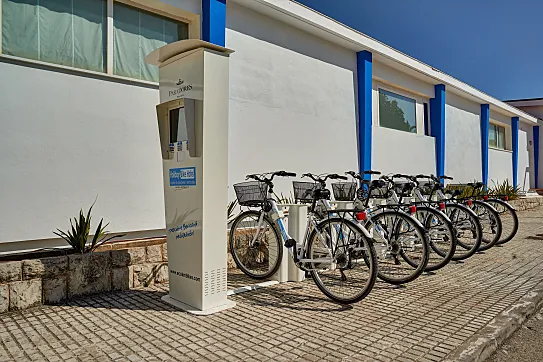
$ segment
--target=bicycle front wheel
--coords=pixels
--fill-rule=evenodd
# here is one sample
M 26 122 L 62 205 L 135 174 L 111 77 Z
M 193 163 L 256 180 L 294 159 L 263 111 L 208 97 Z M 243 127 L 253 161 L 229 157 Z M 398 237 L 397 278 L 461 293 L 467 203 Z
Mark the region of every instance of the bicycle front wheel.
M 502 200 L 496 199 L 490 199 L 486 201 L 486 202 L 495 208 L 499 215 L 502 225 L 502 233 L 500 239 L 496 244 L 497 245 L 505 244 L 514 238 L 518 230 L 519 223 L 517 214 L 515 209 L 511 205 L 506 202 Z
M 303 264 L 311 272 L 313 280 L 319 289 L 332 300 L 342 304 L 348 304 L 356 302 L 366 297 L 374 286 L 376 280 L 377 264 L 375 253 L 372 242 L 366 237 L 357 224 L 344 218 L 334 217 L 321 221 L 311 233 L 308 239 L 305 256 L 308 260 Z
M 482 228 L 482 235 L 481 244 L 478 251 L 484 251 L 489 249 L 497 243 L 500 239 L 502 231 L 502 225 L 499 214 L 491 205 L 481 201 L 472 201 L 472 209 L 477 215 Z
M 397 211 L 388 210 L 377 214 L 369 219 L 366 224 L 366 228 L 370 231 L 375 241 L 375 247 L 378 259 L 378 278 L 386 282 L 397 285 L 407 283 L 414 280 L 422 274 L 427 266 L 429 255 L 428 241 L 425 230 L 416 219 L 405 213 Z
M 423 206 L 417 206 L 417 210 L 415 216 L 424 227 L 428 235 L 429 247 L 429 260 L 425 271 L 434 271 L 443 267 L 449 263 L 453 256 L 456 250 L 456 239 L 454 235 L 454 229 L 452 224 L 448 217 L 442 212 L 434 208 Z
M 243 271 L 246 275 L 256 279 L 264 279 L 269 277 L 277 271 L 281 262 L 283 253 L 283 247 L 277 230 L 274 225 L 273 221 L 261 211 L 250 210 L 242 213 L 236 217 L 232 224 L 229 239 L 229 245 L 231 254 L 238 268 Z
M 480 248 L 482 237 L 482 229 L 478 218 L 474 211 L 463 205 L 450 203 L 447 203 L 445 207 L 445 213 L 452 222 L 455 234 L 457 245 L 453 260 L 463 260 L 468 258 L 474 254 Z

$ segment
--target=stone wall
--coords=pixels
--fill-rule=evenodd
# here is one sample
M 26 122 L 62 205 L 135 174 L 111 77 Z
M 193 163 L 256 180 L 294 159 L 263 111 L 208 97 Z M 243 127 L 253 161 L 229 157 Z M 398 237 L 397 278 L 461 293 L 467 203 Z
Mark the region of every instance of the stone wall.
M 0 313 L 24 309 L 43 304 L 53 304 L 78 296 L 116 290 L 122 290 L 168 282 L 167 249 L 164 239 L 157 239 L 152 242 L 140 242 L 120 243 L 102 247 L 100 251 L 87 254 L 75 254 L 63 256 L 5 262 L 0 263 Z
M 543 205 L 543 197 L 537 196 L 533 196 L 535 197 L 527 197 L 509 201 L 509 202 L 517 211 L 521 211 L 533 209 Z

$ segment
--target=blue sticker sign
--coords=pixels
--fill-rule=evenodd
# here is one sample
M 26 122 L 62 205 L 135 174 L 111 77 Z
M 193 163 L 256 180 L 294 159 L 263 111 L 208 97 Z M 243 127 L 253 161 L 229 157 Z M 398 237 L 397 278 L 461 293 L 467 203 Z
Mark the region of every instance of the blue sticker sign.
M 170 186 L 196 186 L 196 167 L 188 167 L 186 168 L 175 168 L 169 170 Z

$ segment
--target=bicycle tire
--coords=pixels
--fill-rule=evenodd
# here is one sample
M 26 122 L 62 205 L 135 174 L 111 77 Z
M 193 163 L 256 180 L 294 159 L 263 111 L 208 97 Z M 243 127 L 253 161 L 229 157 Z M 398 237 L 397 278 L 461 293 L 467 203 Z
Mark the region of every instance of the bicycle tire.
M 464 260 L 470 257 L 477 252 L 481 243 L 482 235 L 482 228 L 478 218 L 474 211 L 463 205 L 454 203 L 446 203 L 444 212 L 448 216 L 452 223 L 454 228 L 457 245 L 455 253 L 452 258 L 452 260 Z M 464 225 L 466 221 L 469 222 L 469 230 L 472 237 L 468 237 L 464 238 L 464 233 L 467 229 Z M 464 215 L 464 218 L 460 219 L 460 214 Z
M 512 240 L 518 231 L 519 224 L 518 217 L 516 211 L 510 204 L 505 201 L 498 199 L 489 199 L 485 201 L 493 206 L 497 210 L 499 215 L 502 222 L 502 234 L 500 239 L 495 245 L 502 245 Z M 511 222 L 511 231 L 508 232 L 509 228 L 508 226 Z M 506 216 L 508 213 L 509 217 Z
M 336 251 L 332 251 L 339 267 L 333 270 L 319 269 L 321 265 L 313 263 L 307 263 L 314 282 L 321 291 L 321 292 L 334 301 L 341 304 L 350 304 L 360 301 L 368 295 L 374 286 L 377 276 L 377 263 L 375 251 L 373 247 L 373 243 L 368 239 L 360 229 L 360 226 L 354 222 L 340 217 L 330 217 L 319 222 L 316 228 L 310 233 L 305 252 L 305 258 L 312 259 L 316 256 L 313 252 L 318 252 L 315 242 L 319 236 L 328 231 L 337 229 L 334 223 L 343 225 L 347 225 L 354 235 L 348 234 L 349 241 L 347 245 L 336 248 Z M 354 269 L 355 265 L 368 268 L 367 277 L 363 286 L 358 292 L 351 296 L 346 297 L 344 293 L 340 295 L 327 285 L 326 281 L 330 280 L 333 284 L 337 284 L 338 278 L 334 273 L 330 276 L 324 273 L 340 270 L 339 280 L 342 285 L 348 280 L 345 271 Z M 321 254 L 326 254 L 330 249 L 326 247 L 321 247 Z M 345 235 L 342 228 L 341 235 Z M 352 280 L 352 274 L 349 274 Z M 341 260 L 340 257 L 346 258 Z M 360 248 L 362 250 L 354 250 Z
M 230 252 L 238 268 L 245 274 L 254 279 L 266 279 L 273 275 L 279 269 L 283 254 L 283 249 L 282 240 L 280 237 L 274 222 L 266 215 L 264 215 L 263 220 L 269 227 L 269 229 L 273 234 L 277 251 L 277 256 L 274 261 L 270 266 L 269 245 L 268 243 L 268 262 L 266 268 L 265 251 L 253 249 L 253 254 L 255 257 L 254 263 L 262 266 L 262 273 L 256 273 L 245 264 L 240 256 L 236 251 L 237 249 L 235 244 L 236 238 L 236 231 L 244 219 L 251 217 L 258 223 L 261 211 L 249 210 L 239 214 L 232 223 L 229 236 L 229 246 Z M 244 232 L 240 232 L 238 236 L 247 242 L 253 237 Z M 261 258 L 262 256 L 261 252 L 264 252 L 264 262 L 259 262 L 256 260 L 257 252 Z M 261 250 L 264 243 L 257 245 Z M 247 257 L 249 252 L 247 250 L 246 255 Z
M 472 209 L 478 216 L 482 229 L 482 235 L 481 244 L 478 251 L 486 251 L 496 244 L 500 239 L 502 231 L 502 223 L 498 212 L 489 204 L 479 200 L 472 200 Z
M 381 236 L 373 239 L 377 244 L 382 244 L 378 247 L 384 251 L 384 242 L 379 240 L 381 237 L 387 241 L 387 250 L 381 253 L 377 252 L 378 264 L 378 278 L 390 284 L 399 285 L 413 281 L 417 278 L 424 272 L 428 262 L 429 254 L 429 247 L 426 232 L 417 220 L 404 212 L 388 210 L 379 213 L 367 220 L 365 225 L 368 230 L 374 229 L 380 219 L 391 217 L 393 221 L 392 230 L 388 230 L 387 223 L 382 223 L 378 226 L 382 229 L 385 228 L 387 235 L 379 234 Z M 415 261 L 405 253 L 405 248 L 398 243 L 399 237 L 410 233 L 415 231 L 417 235 L 417 240 L 421 241 L 420 248 L 421 250 L 419 260 Z M 398 273 L 401 269 L 408 275 L 395 277 L 393 274 L 395 269 Z M 399 229 L 407 226 L 410 228 L 401 230 Z M 403 222 L 399 222 L 400 218 Z M 403 266 L 407 263 L 407 267 Z M 392 241 L 387 239 L 393 239 Z M 386 239 L 389 234 L 390 236 Z
M 456 239 L 452 223 L 448 217 L 442 212 L 434 208 L 425 206 L 417 206 L 417 210 L 415 216 L 424 227 L 428 233 L 429 249 L 429 261 L 424 271 L 435 271 L 440 269 L 447 265 L 451 260 L 456 250 Z

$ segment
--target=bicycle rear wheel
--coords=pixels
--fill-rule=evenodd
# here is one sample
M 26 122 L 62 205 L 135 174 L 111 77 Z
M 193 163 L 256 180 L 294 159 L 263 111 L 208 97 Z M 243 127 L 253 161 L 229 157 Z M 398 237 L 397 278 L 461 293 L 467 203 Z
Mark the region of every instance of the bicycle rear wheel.
M 455 234 L 457 245 L 453 259 L 454 260 L 463 260 L 468 258 L 474 254 L 480 247 L 482 236 L 482 230 L 481 225 L 477 216 L 472 210 L 463 205 L 451 203 L 447 203 L 445 206 L 445 213 L 452 222 Z
M 429 247 L 429 260 L 425 271 L 434 271 L 443 267 L 449 263 L 453 256 L 456 250 L 456 240 L 452 223 L 446 215 L 442 212 L 433 208 L 424 206 L 417 206 L 417 210 L 415 216 L 424 227 L 428 235 Z
M 497 243 L 500 239 L 502 231 L 502 225 L 499 214 L 491 205 L 482 201 L 474 200 L 471 207 L 472 209 L 477 215 L 482 228 L 482 235 L 481 244 L 478 251 L 484 251 L 489 249 Z
M 502 233 L 500 239 L 496 244 L 497 245 L 505 244 L 514 238 L 518 230 L 519 223 L 517 214 L 515 209 L 511 205 L 506 202 L 502 200 L 496 199 L 490 199 L 486 201 L 486 202 L 495 208 L 499 215 L 502 225 Z
M 313 260 L 304 263 L 304 267 L 311 271 L 312 277 L 318 288 L 331 299 L 342 304 L 348 304 L 356 302 L 366 297 L 374 286 L 376 280 L 377 264 L 375 253 L 372 242 L 368 239 L 360 229 L 360 226 L 349 220 L 338 217 L 332 217 L 321 221 L 311 233 L 308 240 L 304 258 Z
M 269 277 L 277 271 L 281 262 L 283 253 L 283 246 L 277 230 L 274 225 L 273 221 L 266 215 L 261 215 L 261 211 L 250 210 L 242 213 L 236 217 L 232 224 L 229 237 L 229 245 L 231 254 L 238 268 L 243 271 L 246 275 L 256 279 L 264 279 Z M 259 219 L 262 216 L 262 220 L 259 228 Z
M 386 282 L 397 285 L 407 283 L 414 280 L 423 273 L 427 265 L 429 256 L 429 248 L 425 230 L 416 219 L 403 212 L 390 210 L 386 210 L 376 214 L 369 219 L 366 223 L 366 227 L 374 237 L 376 250 L 378 259 L 378 278 Z

